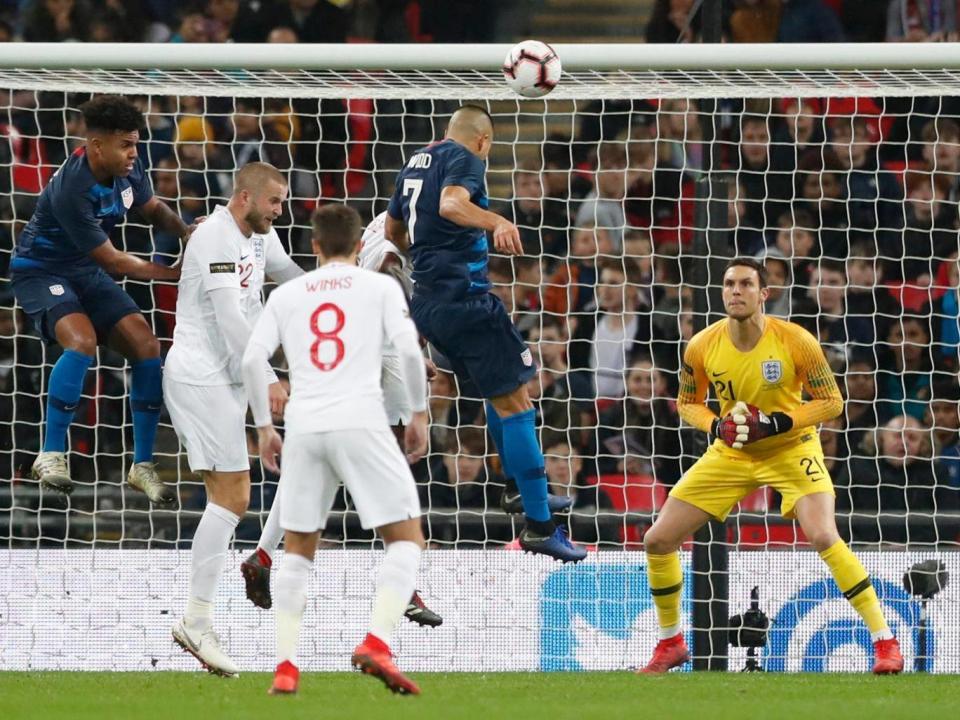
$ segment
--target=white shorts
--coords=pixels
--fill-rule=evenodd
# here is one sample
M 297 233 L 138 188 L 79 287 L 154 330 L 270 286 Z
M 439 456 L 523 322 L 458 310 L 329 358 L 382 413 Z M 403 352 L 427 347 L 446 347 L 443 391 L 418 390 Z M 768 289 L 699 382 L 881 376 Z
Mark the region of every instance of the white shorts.
M 344 484 L 357 510 L 363 529 L 370 529 L 420 516 L 420 505 L 415 483 L 409 467 L 393 435 L 388 429 L 378 430 L 356 429 L 292 435 L 285 439 L 281 457 L 280 526 L 286 530 L 307 533 L 324 529 L 340 485 Z
M 382 359 L 382 367 L 381 382 L 384 399 L 384 405 L 390 426 L 395 426 L 399 424 L 407 425 L 412 417 L 412 411 L 406 388 L 403 383 L 399 356 L 393 355 L 384 355 Z
M 164 400 L 177 435 L 187 451 L 189 466 L 192 472 L 205 471 L 236 472 L 250 469 L 245 429 L 247 402 L 245 389 L 240 385 L 197 386 L 182 383 L 163 377 Z

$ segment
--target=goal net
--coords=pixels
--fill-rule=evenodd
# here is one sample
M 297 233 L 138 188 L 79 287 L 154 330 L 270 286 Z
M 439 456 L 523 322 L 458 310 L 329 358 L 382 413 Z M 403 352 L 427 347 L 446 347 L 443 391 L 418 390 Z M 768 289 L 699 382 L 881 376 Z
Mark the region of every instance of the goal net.
M 770 274 L 767 314 L 797 321 L 819 338 L 847 399 L 843 416 L 824 424 L 819 435 L 836 492 L 839 530 L 864 560 L 909 663 L 938 672 L 960 672 L 960 442 L 958 220 L 960 193 L 960 69 L 960 59 L 919 48 L 685 48 L 560 46 L 567 75 L 546 100 L 522 101 L 508 91 L 497 69 L 507 47 L 177 47 L 20 46 L 0 51 L 0 256 L 4 266 L 50 175 L 84 139 L 78 106 L 94 92 L 131 96 L 147 117 L 140 150 L 157 193 L 190 223 L 230 197 L 233 170 L 252 160 L 269 161 L 289 176 L 290 198 L 276 227 L 288 252 L 310 269 L 310 213 L 323 203 L 349 202 L 368 220 L 386 208 L 397 172 L 412 151 L 442 137 L 449 113 L 465 101 L 483 105 L 495 119 L 495 139 L 487 176 L 491 207 L 519 225 L 525 255 L 489 259 L 491 281 L 530 345 L 541 372 L 531 384 L 552 492 L 574 496 L 573 511 L 560 517 L 575 539 L 596 549 L 580 567 L 562 568 L 515 551 L 518 520 L 500 509 L 504 478 L 477 399 L 463 392 L 442 356 L 431 388 L 429 456 L 415 467 L 429 543 L 417 587 L 446 623 L 434 632 L 402 626 L 399 648 L 405 667 L 417 670 L 623 669 L 643 662 L 656 642 L 656 621 L 646 579 L 642 539 L 670 489 L 706 448 L 706 437 L 681 424 L 674 403 L 683 348 L 693 333 L 724 314 L 720 288 L 723 266 L 731 256 L 757 256 Z M 163 477 L 179 489 L 176 510 L 152 509 L 122 482 L 133 454 L 128 369 L 121 357 L 101 346 L 70 433 L 70 463 L 77 487 L 68 500 L 40 489 L 29 473 L 41 439 L 46 386 L 58 348 L 43 345 L 4 279 L 0 286 L 0 669 L 192 669 L 169 641 L 169 628 L 185 604 L 191 539 L 206 498 L 165 414 L 155 448 Z M 795 524 L 781 518 L 777 493 L 759 488 L 705 541 L 724 550 L 724 566 L 694 563 L 698 541 L 684 546 L 684 623 L 689 627 L 699 602 L 737 614 L 748 608 L 753 587 L 773 626 L 760 662 L 770 670 L 864 670 L 870 661 L 870 637 Z M 379 551 L 343 497 L 324 535 L 305 622 L 303 669 L 346 669 L 349 650 L 363 631 Z M 252 460 L 253 493 L 217 602 L 216 623 L 230 652 L 246 670 L 272 668 L 273 620 L 244 599 L 238 562 L 257 540 L 278 483 Z M 132 214 L 111 238 L 119 248 L 169 264 L 181 245 Z M 175 319 L 176 287 L 123 280 L 167 349 Z M 955 581 L 924 606 L 904 589 L 900 578 L 913 564 L 939 560 Z M 710 645 L 697 644 L 696 654 L 726 657 L 725 620 L 714 617 Z M 746 651 L 731 648 L 729 667 L 742 667 Z M 773 362 L 763 372 L 776 384 L 781 369 Z

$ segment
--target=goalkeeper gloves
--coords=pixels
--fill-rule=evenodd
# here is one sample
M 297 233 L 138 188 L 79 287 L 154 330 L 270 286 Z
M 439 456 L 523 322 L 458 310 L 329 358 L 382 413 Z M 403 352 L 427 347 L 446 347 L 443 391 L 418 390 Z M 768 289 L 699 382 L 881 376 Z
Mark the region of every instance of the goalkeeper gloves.
M 755 406 L 744 403 L 739 401 L 725 418 L 715 420 L 711 431 L 729 446 L 735 449 L 741 449 L 744 445 L 787 432 L 793 428 L 793 420 L 788 414 L 781 412 L 775 412 L 768 415 Z

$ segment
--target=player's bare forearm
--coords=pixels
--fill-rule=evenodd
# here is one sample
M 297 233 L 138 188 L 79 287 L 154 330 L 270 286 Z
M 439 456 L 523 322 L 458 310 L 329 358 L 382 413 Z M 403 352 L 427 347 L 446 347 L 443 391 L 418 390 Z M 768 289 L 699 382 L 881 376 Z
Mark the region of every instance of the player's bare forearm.
M 471 202 L 465 189 L 448 187 L 443 191 L 439 208 L 439 214 L 444 218 L 462 227 L 476 228 L 491 232 L 505 219 L 495 213 L 481 208 Z M 455 189 L 464 191 L 461 193 L 447 192 Z
M 384 237 L 391 242 L 402 252 L 406 253 L 409 249 L 409 234 L 406 225 L 402 219 L 396 219 L 387 213 L 384 228 Z
M 150 224 L 167 233 L 173 234 L 183 239 L 189 238 L 190 227 L 181 219 L 179 215 L 160 199 L 155 196 L 142 207 L 141 211 Z
M 139 280 L 158 280 L 175 281 L 180 278 L 180 267 L 170 267 L 144 260 L 134 255 L 117 250 L 108 239 L 98 247 L 89 253 L 90 257 L 109 274 Z

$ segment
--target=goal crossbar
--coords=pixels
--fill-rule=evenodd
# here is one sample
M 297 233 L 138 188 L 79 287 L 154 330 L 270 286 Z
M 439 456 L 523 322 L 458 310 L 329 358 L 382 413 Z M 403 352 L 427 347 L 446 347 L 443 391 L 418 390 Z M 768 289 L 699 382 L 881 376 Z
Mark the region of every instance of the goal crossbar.
M 503 44 L 424 45 L 404 44 L 313 45 L 243 44 L 81 44 L 35 43 L 0 46 L 0 85 L 15 89 L 227 96 L 249 95 L 299 97 L 447 99 L 453 95 L 482 99 L 517 99 L 501 78 L 500 67 L 509 47 Z M 728 45 L 557 44 L 566 74 L 551 99 L 620 98 L 801 97 L 861 97 L 960 94 L 960 44 L 865 44 Z

